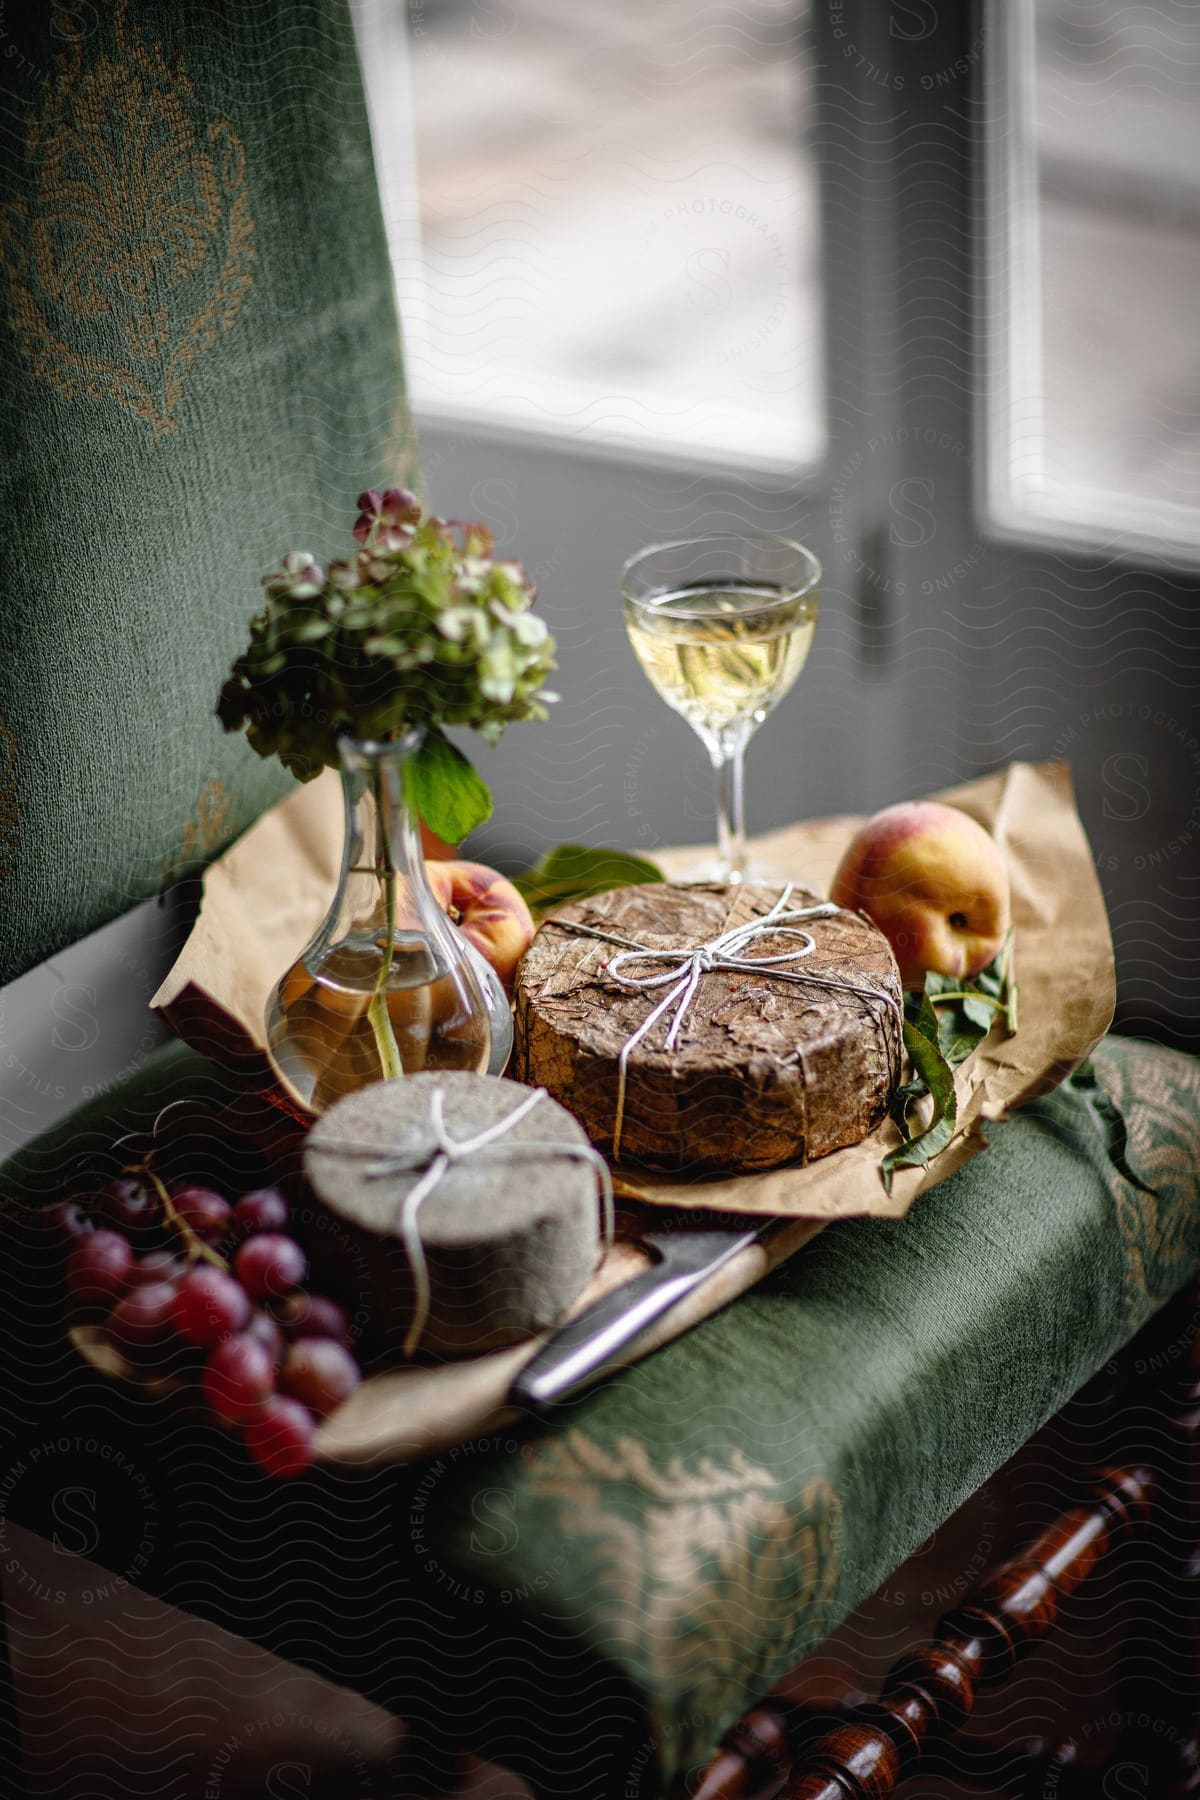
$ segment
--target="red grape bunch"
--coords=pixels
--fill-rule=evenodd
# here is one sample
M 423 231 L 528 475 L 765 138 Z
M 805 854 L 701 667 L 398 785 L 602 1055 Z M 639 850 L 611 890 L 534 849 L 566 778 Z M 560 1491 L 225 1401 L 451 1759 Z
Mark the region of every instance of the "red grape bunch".
M 65 1254 L 68 1298 L 77 1321 L 102 1324 L 116 1349 L 142 1376 L 171 1374 L 197 1379 L 205 1404 L 220 1422 L 239 1429 L 250 1455 L 261 1468 L 277 1477 L 299 1474 L 311 1461 L 317 1423 L 351 1394 L 361 1380 L 346 1312 L 334 1299 L 306 1291 L 307 1256 L 289 1232 L 289 1204 L 274 1186 L 244 1194 L 234 1203 L 200 1183 L 165 1184 L 147 1167 L 112 1180 L 99 1190 L 89 1208 L 72 1199 L 53 1204 L 43 1216 L 46 1228 Z

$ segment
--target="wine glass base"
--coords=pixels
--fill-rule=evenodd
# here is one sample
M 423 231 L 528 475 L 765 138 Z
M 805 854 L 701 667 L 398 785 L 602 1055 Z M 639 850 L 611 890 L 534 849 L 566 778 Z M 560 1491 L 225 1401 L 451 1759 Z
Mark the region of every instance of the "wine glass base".
M 752 860 L 737 874 L 730 873 L 717 859 L 702 859 L 673 870 L 670 879 L 680 884 L 733 885 L 746 883 L 781 886 L 790 878 L 798 888 L 810 885 L 802 877 L 782 876 L 778 867 Z

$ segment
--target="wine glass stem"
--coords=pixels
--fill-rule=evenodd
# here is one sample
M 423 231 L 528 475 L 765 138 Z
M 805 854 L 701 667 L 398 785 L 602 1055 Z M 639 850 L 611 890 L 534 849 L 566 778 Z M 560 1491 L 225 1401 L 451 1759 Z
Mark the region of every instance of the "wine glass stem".
M 746 858 L 743 800 L 744 785 L 743 774 L 746 736 L 740 735 L 734 739 L 713 747 L 711 754 L 714 776 L 718 847 L 724 879 L 734 883 L 744 878 Z

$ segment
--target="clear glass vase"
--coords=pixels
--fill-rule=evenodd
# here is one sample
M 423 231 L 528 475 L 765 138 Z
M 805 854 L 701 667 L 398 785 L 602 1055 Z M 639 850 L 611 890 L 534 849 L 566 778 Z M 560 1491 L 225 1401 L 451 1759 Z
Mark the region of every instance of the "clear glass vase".
M 306 949 L 275 985 L 267 1009 L 268 1042 L 277 1075 L 292 1095 L 313 1112 L 322 1112 L 345 1094 L 370 1083 L 428 1069 L 500 1073 L 511 1049 L 512 1023 L 507 999 L 496 973 L 444 913 L 428 884 L 411 790 L 411 760 L 422 740 L 418 732 L 387 742 L 340 741 L 346 839 L 338 887 L 327 916 Z

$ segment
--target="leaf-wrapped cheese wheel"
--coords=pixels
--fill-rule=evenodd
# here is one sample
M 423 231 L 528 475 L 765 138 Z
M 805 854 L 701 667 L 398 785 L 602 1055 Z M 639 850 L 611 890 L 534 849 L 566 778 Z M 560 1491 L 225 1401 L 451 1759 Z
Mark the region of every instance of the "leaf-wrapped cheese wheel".
M 883 935 L 862 916 L 841 910 L 800 922 L 814 942 L 807 956 L 766 964 L 803 946 L 794 934 L 770 928 L 737 951 L 738 960 L 762 962 L 761 969 L 708 967 L 699 975 L 673 1049 L 665 1046 L 671 1010 L 628 1051 L 622 1080 L 621 1055 L 669 986 L 626 986 L 606 968 L 628 943 L 678 951 L 710 943 L 739 924 L 763 918 L 780 902 L 781 888 L 758 885 L 645 884 L 565 906 L 542 927 L 517 972 L 515 1074 L 562 1099 L 598 1147 L 621 1158 L 684 1170 L 762 1170 L 789 1161 L 809 1161 L 864 1138 L 883 1117 L 901 1072 L 902 991 L 894 957 Z M 667 975 L 685 962 L 624 957 L 618 967 L 625 976 Z M 795 889 L 786 900 L 788 908 L 820 907 L 817 897 Z

